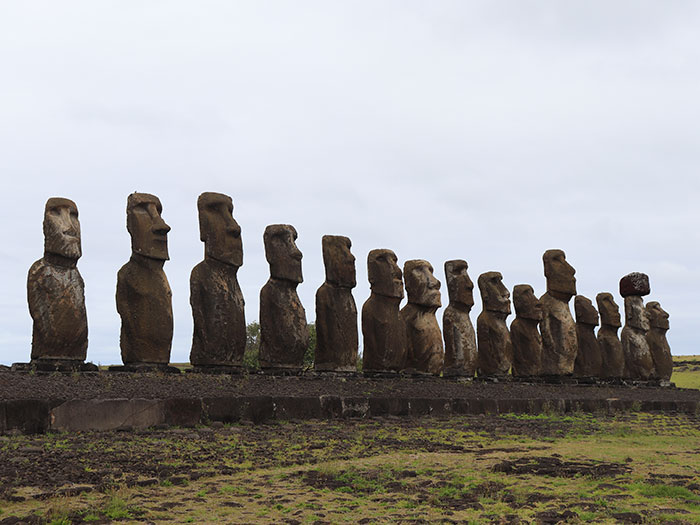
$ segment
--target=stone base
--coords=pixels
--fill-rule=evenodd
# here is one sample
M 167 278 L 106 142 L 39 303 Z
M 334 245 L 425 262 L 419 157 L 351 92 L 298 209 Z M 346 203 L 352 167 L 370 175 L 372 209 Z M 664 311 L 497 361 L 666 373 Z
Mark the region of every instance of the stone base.
M 394 379 L 402 375 L 398 372 L 394 371 L 363 371 L 362 374 L 365 378 L 379 378 Z
M 314 369 L 310 373 L 306 373 L 307 377 L 328 378 L 353 378 L 359 375 L 357 371 L 349 371 L 327 370 L 318 370 Z
M 449 378 L 461 378 L 470 379 L 474 378 L 475 374 L 471 373 L 471 375 L 462 369 L 456 368 L 450 368 L 443 371 L 442 377 Z
M 197 365 L 185 371 L 188 373 L 214 374 L 231 375 L 242 375 L 247 373 L 247 369 L 241 366 L 212 365 Z
M 576 377 L 572 378 L 575 379 L 577 384 L 592 385 L 601 384 L 601 380 L 600 378 L 592 377 Z
M 636 380 L 624 379 L 624 385 L 633 387 L 642 388 L 676 388 L 675 384 L 668 381 L 659 379 L 647 380 Z
M 181 370 L 178 368 L 166 364 L 152 363 L 140 363 L 138 364 L 114 365 L 108 368 L 109 372 L 126 373 L 148 373 L 155 372 L 159 373 L 180 374 Z
M 303 374 L 304 370 L 301 368 L 290 368 L 268 367 L 262 367 L 260 372 L 265 375 L 276 376 L 299 376 Z
M 575 385 L 578 384 L 578 380 L 570 375 L 546 375 L 542 376 L 538 376 L 541 383 L 552 384 Z
M 506 375 L 500 376 L 476 376 L 475 381 L 487 382 L 492 383 L 505 383 L 510 382 L 513 380 L 512 376 Z
M 20 372 L 36 372 L 49 373 L 58 372 L 62 373 L 85 372 L 98 372 L 99 368 L 92 363 L 86 363 L 82 361 L 50 359 L 44 359 L 42 360 L 34 360 L 29 363 L 13 363 L 10 370 Z
M 439 375 L 427 372 L 420 371 L 412 368 L 408 368 L 401 371 L 401 375 L 410 377 L 415 378 L 423 378 L 440 377 Z

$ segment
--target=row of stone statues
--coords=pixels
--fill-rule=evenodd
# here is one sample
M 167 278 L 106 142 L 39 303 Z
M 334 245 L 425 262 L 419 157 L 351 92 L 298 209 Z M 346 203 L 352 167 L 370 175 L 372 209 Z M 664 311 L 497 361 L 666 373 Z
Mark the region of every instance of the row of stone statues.
M 596 299 L 602 323 L 596 337 L 599 314 L 588 298 L 575 296 L 575 322 L 567 304 L 576 293 L 575 271 L 561 250 L 548 250 L 543 257 L 547 291 L 538 301 L 530 285 L 516 285 L 512 293 L 516 316 L 509 329 L 505 320 L 511 312 L 510 297 L 499 272 L 486 272 L 477 279 L 484 306 L 475 331 L 469 316 L 474 303 L 472 282 L 463 259 L 444 263 L 450 302 L 444 313 L 442 334 L 435 315 L 441 304 L 440 284 L 427 260 L 408 260 L 402 272 L 393 251 L 381 248 L 370 252 L 367 261 L 371 295 L 362 307 L 363 370 L 368 373 L 394 373 L 404 371 L 434 375 L 500 377 L 509 375 L 528 378 L 567 376 L 640 379 L 670 379 L 672 360 L 665 334 L 669 327 L 668 316 L 655 301 L 644 306 L 642 297 L 649 293 L 648 276 L 634 272 L 620 280 L 620 291 L 625 300 L 626 322 L 619 339 L 620 313 L 610 293 L 599 294 Z M 244 260 L 240 227 L 233 217 L 232 198 L 218 193 L 202 193 L 197 201 L 201 239 L 205 245 L 205 259 L 191 271 L 190 296 L 194 325 L 190 362 L 200 371 L 241 368 L 246 342 L 244 300 L 236 275 Z M 167 235 L 170 229 L 161 216 L 162 206 L 157 196 L 134 192 L 127 199 L 127 229 L 131 237 L 132 257 L 118 272 L 116 300 L 121 322 L 120 346 L 123 363 L 131 368 L 168 366 L 173 332 L 171 292 L 163 267 L 168 257 Z M 85 361 L 87 349 L 87 320 L 84 299 L 84 284 L 76 265 L 81 255 L 80 228 L 76 204 L 65 198 L 48 199 L 44 219 L 45 255 L 30 268 L 28 279 L 28 303 L 33 322 L 32 363 L 76 364 Z M 271 276 L 260 292 L 260 365 L 264 370 L 293 371 L 301 368 L 308 341 L 306 314 L 295 289 L 303 280 L 296 230 L 289 225 L 270 225 L 264 231 L 264 245 Z M 322 240 L 326 280 L 316 293 L 316 371 L 349 372 L 356 370 L 358 351 L 357 309 L 351 291 L 356 286 L 355 261 L 348 237 L 326 235 Z M 405 286 L 408 302 L 400 310 Z

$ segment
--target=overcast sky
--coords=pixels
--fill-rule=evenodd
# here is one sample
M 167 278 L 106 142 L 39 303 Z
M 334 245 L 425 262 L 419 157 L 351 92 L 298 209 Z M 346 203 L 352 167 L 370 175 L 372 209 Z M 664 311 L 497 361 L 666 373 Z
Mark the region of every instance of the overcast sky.
M 29 360 L 32 322 L 26 305 L 26 274 L 43 252 L 42 218 L 47 197 L 66 196 L 78 203 L 84 252 L 78 266 L 85 280 L 89 330 L 88 360 L 103 364 L 120 362 L 118 317 L 114 299 L 117 271 L 130 257 L 130 241 L 125 226 L 126 198 L 133 190 L 159 195 L 168 225 L 171 260 L 164 266 L 173 291 L 175 326 L 172 361 L 188 360 L 192 332 L 188 274 L 204 253 L 198 230 L 196 198 L 204 190 L 231 194 L 242 231 L 245 259 L 239 274 L 248 321 L 258 320 L 258 295 L 268 276 L 261 235 L 267 224 L 290 223 L 298 229 L 305 281 L 298 288 L 309 322 L 315 320 L 314 295 L 324 278 L 320 244 L 322 234 L 349 235 L 358 264 L 358 286 L 353 293 L 359 309 L 369 295 L 365 257 L 372 248 L 393 248 L 400 262 L 418 257 L 432 262 L 447 304 L 443 266 L 445 259 L 466 258 L 473 281 L 484 271 L 501 271 L 507 286 L 530 283 L 538 295 L 545 292 L 541 255 L 547 248 L 562 248 L 577 271 L 578 292 L 593 299 L 599 291 L 613 292 L 619 304 L 619 277 L 636 270 L 650 274 L 652 294 L 672 316 L 669 340 L 674 354 L 698 354 L 700 273 L 700 3 L 693 1 L 347 1 L 51 1 L 0 1 L 0 170 L 4 202 L 0 213 L 6 240 L 0 244 L 0 363 Z M 482 309 L 477 293 L 473 321 Z

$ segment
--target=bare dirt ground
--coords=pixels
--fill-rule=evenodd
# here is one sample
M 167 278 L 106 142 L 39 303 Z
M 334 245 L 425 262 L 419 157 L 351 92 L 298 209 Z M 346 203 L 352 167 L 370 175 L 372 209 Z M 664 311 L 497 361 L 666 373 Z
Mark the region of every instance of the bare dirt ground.
M 398 418 L 221 425 L 191 429 L 154 429 L 126 432 L 0 436 L 0 523 L 272 523 L 621 523 L 700 523 L 700 420 L 682 415 L 507 414 L 499 416 L 468 416 L 448 418 Z

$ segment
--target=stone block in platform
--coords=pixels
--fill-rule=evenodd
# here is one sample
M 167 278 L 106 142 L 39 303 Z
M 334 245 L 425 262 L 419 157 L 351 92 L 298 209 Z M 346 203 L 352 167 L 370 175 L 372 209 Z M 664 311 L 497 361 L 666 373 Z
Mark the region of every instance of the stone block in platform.
M 50 414 L 51 422 L 50 429 L 61 431 L 85 431 L 89 430 L 102 431 L 124 429 L 145 428 L 169 422 L 164 420 L 163 401 L 148 399 L 96 399 L 94 400 L 73 400 L 67 401 L 53 408 Z
M 34 360 L 28 363 L 14 363 L 11 367 L 11 371 L 18 372 L 28 372 L 51 373 L 58 372 L 62 373 L 87 372 L 99 372 L 98 366 L 91 363 L 86 363 L 82 361 L 49 359 L 43 360 Z
M 203 413 L 202 400 L 189 398 L 170 398 L 162 401 L 163 418 L 163 422 L 170 426 L 193 427 L 204 422 Z
M 49 429 L 51 403 L 46 400 L 36 400 L 29 399 L 25 400 L 9 400 L 4 402 L 5 419 L 5 431 L 15 429 L 28 434 L 43 433 Z
M 182 373 L 180 369 L 171 365 L 150 363 L 146 364 L 142 364 L 113 365 L 108 368 L 108 372 L 125 373 L 157 373 L 178 374 Z
M 322 417 L 321 397 L 310 397 L 296 397 L 292 398 L 288 397 L 272 398 L 274 409 L 274 415 L 276 419 L 286 420 L 295 419 L 318 419 Z
M 187 373 L 213 374 L 216 375 L 235 375 L 237 376 L 249 373 L 245 367 L 237 366 L 208 365 L 207 365 L 198 365 L 186 370 Z

